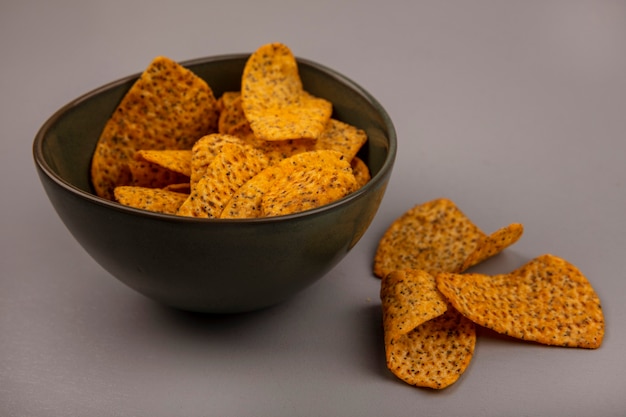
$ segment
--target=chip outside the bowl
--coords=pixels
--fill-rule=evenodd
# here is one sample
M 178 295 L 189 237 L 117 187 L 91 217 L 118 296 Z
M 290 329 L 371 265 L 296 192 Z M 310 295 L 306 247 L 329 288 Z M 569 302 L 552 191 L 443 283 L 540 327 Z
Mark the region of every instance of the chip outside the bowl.
M 545 254 L 534 259 L 512 272 L 498 275 L 441 273 L 436 276 L 437 287 L 457 310 L 475 323 L 505 335 L 520 339 L 549 345 L 595 349 L 601 345 L 604 335 L 604 317 L 599 297 L 587 279 L 577 267 L 562 258 L 549 254 Z
M 381 301 L 383 312 L 383 326 L 385 334 L 385 350 L 387 367 L 397 377 L 410 385 L 435 389 L 443 389 L 455 383 L 466 370 L 472 359 L 476 342 L 476 332 L 475 325 L 450 306 L 436 287 L 435 277 L 427 272 L 418 270 L 394 271 L 381 279 Z
M 422 269 L 435 274 L 439 272 L 463 272 L 466 268 L 500 252 L 517 241 L 523 232 L 521 225 L 514 224 L 499 230 L 488 236 L 462 212 L 452 200 L 440 198 L 415 206 L 403 214 L 392 223 L 380 240 L 374 259 L 374 274 L 380 278 L 395 270 L 408 269 Z

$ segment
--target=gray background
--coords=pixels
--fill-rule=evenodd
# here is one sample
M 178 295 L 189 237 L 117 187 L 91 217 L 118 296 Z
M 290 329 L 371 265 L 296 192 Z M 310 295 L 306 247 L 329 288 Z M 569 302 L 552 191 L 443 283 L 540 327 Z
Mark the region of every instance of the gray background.
M 0 416 L 378 416 L 382 415 L 477 416 L 626 416 L 626 313 L 624 268 L 626 188 L 626 2 L 611 1 L 379 1 L 166 1 L 112 0 L 105 2 L 12 0 L 0 4 L 0 190 L 2 194 L 0 280 Z M 118 283 L 85 254 L 61 224 L 38 183 L 31 157 L 32 138 L 43 122 L 63 104 L 107 82 L 142 70 L 156 54 L 179 60 L 236 52 L 249 52 L 270 41 L 284 41 L 297 54 L 339 70 L 379 98 L 396 124 L 399 140 L 397 164 L 380 211 L 365 236 L 344 261 L 314 286 L 275 308 L 244 316 L 212 317 L 174 311 L 155 304 Z M 525 224 L 525 234 L 513 248 L 474 269 L 489 273 L 506 273 L 539 254 L 552 253 L 573 262 L 589 277 L 603 303 L 607 326 L 603 347 L 595 351 L 546 347 L 513 341 L 482 331 L 469 369 L 455 385 L 439 393 L 406 385 L 386 371 L 380 320 L 379 282 L 370 271 L 378 238 L 395 218 L 416 204 L 441 196 L 451 198 L 487 233 L 514 221 Z

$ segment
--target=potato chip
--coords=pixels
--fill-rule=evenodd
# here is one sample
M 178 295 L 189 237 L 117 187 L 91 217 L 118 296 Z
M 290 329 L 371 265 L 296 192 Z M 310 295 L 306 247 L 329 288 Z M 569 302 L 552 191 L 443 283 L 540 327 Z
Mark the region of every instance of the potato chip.
M 270 43 L 262 46 L 252 53 L 245 65 L 242 78 L 242 85 L 241 89 L 243 110 L 252 130 L 258 138 L 266 140 L 313 139 L 318 138 L 325 128 L 332 114 L 332 104 L 327 100 L 313 96 L 304 90 L 299 74 L 297 62 L 291 51 L 286 45 L 279 43 Z
M 184 183 L 174 184 L 170 184 L 162 188 L 163 190 L 177 192 L 177 193 L 190 194 L 190 184 L 191 183 L 188 182 Z
M 218 132 L 224 134 L 232 134 L 233 130 L 238 128 L 241 125 L 245 125 L 249 126 L 248 122 L 243 111 L 241 93 L 237 91 L 224 92 L 218 101 L 220 104 L 220 114 L 218 122 Z
M 382 278 L 381 284 L 380 295 L 382 301 L 383 321 L 386 339 L 394 339 L 406 334 L 422 324 L 443 314 L 447 309 L 447 301 L 437 289 L 435 277 L 423 270 L 404 270 L 393 272 Z
M 175 192 L 158 189 L 132 186 L 119 186 L 114 189 L 115 200 L 121 204 L 132 207 L 160 213 L 171 214 L 175 214 L 186 199 L 188 195 Z
M 589 282 L 579 269 L 565 260 L 549 254 L 535 258 L 513 272 L 498 275 L 441 273 L 437 275 L 437 287 L 457 310 L 473 322 L 502 334 L 521 339 L 549 345 L 586 348 L 597 348 L 601 345 L 604 334 L 604 318 L 599 298 Z
M 222 147 L 225 143 L 238 144 L 242 145 L 244 144 L 242 140 L 231 135 L 219 134 L 211 134 L 201 137 L 192 147 L 191 172 L 190 181 L 193 188 L 206 172 L 207 168 L 211 162 L 220 151 Z
M 335 119 L 331 119 L 325 128 L 317 139 L 315 148 L 319 150 L 324 149 L 330 149 L 339 151 L 350 161 L 354 158 L 359 150 L 367 140 L 367 135 L 364 131 L 353 126 Z
M 351 166 L 356 180 L 357 180 L 357 186 L 360 188 L 366 184 L 371 180 L 371 174 L 369 168 L 363 160 L 358 157 L 354 157 L 351 162 Z
M 177 63 L 165 57 L 157 57 L 149 65 L 125 95 L 111 117 L 107 122 L 99 139 L 92 159 L 91 174 L 92 182 L 96 195 L 113 200 L 113 188 L 127 183 L 127 164 L 138 149 L 190 149 L 196 140 L 206 134 L 217 129 L 217 102 L 211 89 L 205 81 Z
M 133 160 L 128 162 L 128 169 L 130 170 L 132 178 L 130 184 L 130 185 L 150 188 L 162 188 L 171 184 L 183 183 L 189 181 L 189 177 L 179 173 L 175 172 L 156 164 L 143 160 Z
M 236 191 L 224 208 L 220 216 L 222 218 L 254 218 L 263 217 L 262 202 L 263 197 L 270 188 L 278 176 L 283 173 L 283 168 L 278 164 L 269 166 L 248 181 Z
M 411 385 L 436 389 L 443 389 L 455 383 L 465 371 L 469 365 L 473 356 L 476 342 L 476 329 L 474 324 L 459 313 L 451 306 L 444 314 L 424 323 L 391 344 L 387 353 L 387 366 L 396 376 Z
M 350 164 L 340 152 L 327 150 L 300 153 L 282 161 L 280 165 L 282 172 L 271 185 L 270 189 L 263 195 L 261 204 L 263 216 L 279 216 L 312 209 L 335 201 L 354 191 L 357 186 Z
M 386 365 L 394 375 L 411 385 L 436 389 L 442 389 L 456 382 L 465 371 L 472 359 L 476 341 L 476 330 L 474 324 L 447 305 L 447 301 L 437 289 L 435 279 L 430 273 L 418 270 L 394 271 L 381 280 L 381 297 L 385 338 Z
M 158 165 L 171 171 L 176 172 L 190 178 L 191 172 L 191 161 L 192 155 L 191 150 L 173 150 L 167 149 L 165 150 L 139 150 L 134 154 L 134 159 L 140 161 L 146 161 Z
M 214 218 L 219 217 L 224 207 L 238 189 L 267 166 L 267 159 L 263 153 L 249 146 L 233 143 L 224 143 L 221 147 L 218 154 L 213 158 L 207 167 L 206 171 L 196 184 L 192 185 L 191 192 L 188 198 L 178 211 L 178 215 L 207 218 Z
M 484 236 L 473 252 L 468 255 L 459 271 L 460 272 L 464 271 L 477 264 L 499 253 L 519 240 L 523 233 L 523 225 L 518 223 L 514 223 L 500 229 L 488 236 Z
M 473 261 L 484 260 L 484 256 L 491 256 L 505 248 L 505 242 L 511 244 L 518 240 L 514 238 L 498 239 L 506 233 L 498 231 L 490 238 L 475 225 L 451 200 L 440 198 L 414 207 L 394 221 L 380 240 L 374 260 L 374 275 L 381 277 L 395 270 L 408 269 L 422 269 L 432 273 L 443 272 L 462 272 L 467 258 L 473 256 Z M 511 234 L 521 233 L 522 229 L 510 226 Z M 488 248 L 480 249 L 482 244 Z M 476 250 L 481 251 L 472 255 Z

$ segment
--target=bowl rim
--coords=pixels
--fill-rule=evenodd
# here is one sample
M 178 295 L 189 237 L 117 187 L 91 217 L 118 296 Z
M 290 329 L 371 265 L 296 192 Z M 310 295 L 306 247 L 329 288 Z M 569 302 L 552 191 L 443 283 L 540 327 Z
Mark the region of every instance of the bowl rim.
M 43 144 L 46 138 L 47 131 L 66 113 L 73 108 L 101 93 L 118 86 L 136 80 L 142 73 L 137 72 L 106 83 L 83 94 L 65 104 L 51 115 L 40 128 L 35 136 L 32 147 L 34 161 L 37 167 L 43 173 L 59 187 L 94 204 L 105 206 L 114 210 L 157 220 L 196 223 L 217 223 L 221 224 L 234 223 L 276 223 L 304 217 L 314 216 L 323 212 L 331 211 L 338 207 L 360 198 L 370 189 L 376 187 L 390 174 L 394 164 L 397 152 L 397 137 L 394 125 L 387 111 L 378 100 L 356 82 L 335 70 L 306 58 L 296 57 L 297 62 L 304 64 L 332 77 L 361 95 L 373 106 L 377 109 L 388 131 L 388 148 L 387 155 L 381 168 L 364 186 L 336 201 L 314 208 L 291 214 L 258 218 L 232 219 L 210 218 L 200 218 L 153 212 L 128 206 L 103 198 L 79 188 L 64 179 L 56 173 L 46 161 L 43 152 Z M 226 61 L 249 58 L 250 53 L 234 53 L 209 56 L 185 60 L 178 62 L 184 67 L 188 67 L 213 62 Z

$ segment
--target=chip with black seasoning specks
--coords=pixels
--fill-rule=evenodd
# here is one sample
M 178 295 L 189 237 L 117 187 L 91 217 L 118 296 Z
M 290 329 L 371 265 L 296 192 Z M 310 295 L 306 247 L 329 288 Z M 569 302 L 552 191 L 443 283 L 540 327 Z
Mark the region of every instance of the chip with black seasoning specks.
M 133 159 L 135 151 L 142 149 L 190 149 L 197 139 L 217 129 L 218 112 L 216 99 L 207 83 L 189 70 L 168 58 L 159 56 L 153 60 L 124 96 L 114 112 L 105 125 L 97 144 L 91 163 L 91 178 L 94 189 L 98 196 L 112 200 L 115 186 L 128 185 L 129 181 L 128 162 Z
M 534 259 L 512 272 L 498 275 L 441 273 L 436 276 L 437 287 L 451 304 L 467 318 L 482 326 L 512 337 L 543 344 L 568 347 L 597 348 L 602 344 L 605 322 L 599 297 L 587 279 L 577 267 L 562 258 L 549 254 L 545 254 Z
M 134 186 L 119 186 L 114 189 L 114 196 L 116 201 L 127 206 L 154 212 L 168 214 L 176 214 L 179 208 L 187 198 L 187 195 L 182 193 L 155 188 L 150 188 Z
M 491 235 L 487 235 L 476 225 L 450 199 L 440 198 L 413 207 L 393 222 L 380 240 L 374 260 L 374 274 L 380 278 L 395 270 L 408 269 L 422 269 L 432 273 L 443 272 L 462 272 L 467 268 L 503 250 L 517 241 L 522 236 L 523 228 L 520 224 L 513 224 L 499 230 Z
M 340 152 L 328 150 L 299 153 L 280 162 L 281 172 L 272 183 L 269 189 L 262 195 L 261 206 L 263 216 L 274 216 L 285 215 L 312 209 L 336 201 L 349 194 L 357 189 L 357 183 L 349 163 Z
M 455 383 L 465 371 L 469 365 L 473 356 L 476 340 L 476 332 L 475 325 L 450 306 L 437 288 L 434 276 L 424 271 L 416 270 L 404 270 L 391 273 L 381 279 L 381 297 L 387 368 L 397 377 L 410 385 L 436 389 L 443 389 Z
M 224 143 L 217 154 L 211 160 L 202 176 L 197 183 L 193 184 L 188 198 L 176 213 L 185 216 L 205 218 L 219 218 L 225 206 L 239 188 L 261 171 L 267 167 L 268 161 L 263 153 L 249 146 L 235 143 Z
M 253 132 L 261 140 L 317 139 L 324 130 L 332 114 L 332 104 L 327 100 L 313 96 L 304 90 L 300 76 L 296 59 L 291 51 L 286 45 L 277 42 L 264 45 L 251 54 L 244 67 L 241 88 L 243 110 Z

